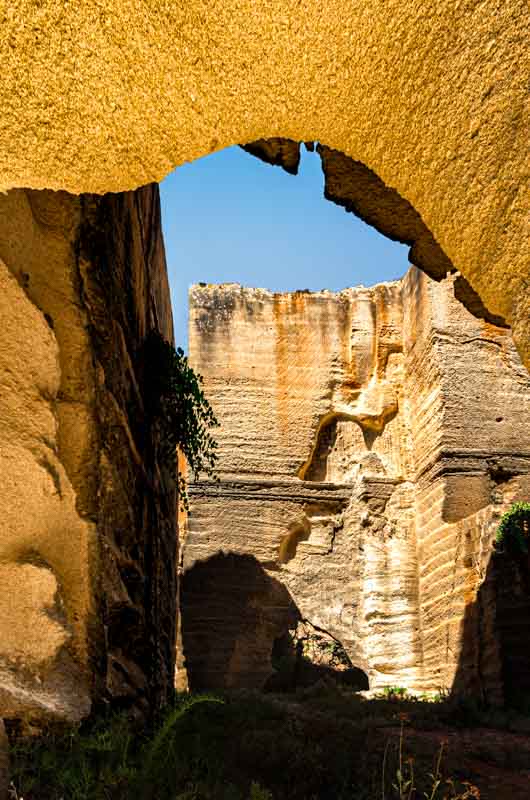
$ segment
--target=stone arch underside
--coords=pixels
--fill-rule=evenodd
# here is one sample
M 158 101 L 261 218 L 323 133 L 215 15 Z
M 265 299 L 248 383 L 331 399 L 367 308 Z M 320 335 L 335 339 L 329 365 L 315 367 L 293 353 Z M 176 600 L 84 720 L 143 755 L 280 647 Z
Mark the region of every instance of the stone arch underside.
M 36 6 L 24 4 L 5 15 L 0 42 L 4 75 L 2 87 L 3 127 L 0 136 L 0 186 L 63 189 L 73 193 L 119 191 L 161 179 L 175 166 L 230 145 L 279 135 L 298 141 L 317 139 L 365 165 L 412 204 L 440 247 L 491 312 L 510 323 L 522 358 L 529 362 L 528 236 L 523 190 L 527 165 L 525 135 L 527 7 L 523 0 L 504 5 L 442 2 L 422 3 L 374 0 L 367 4 L 331 0 L 319 5 L 274 0 L 258 7 L 248 2 L 165 4 L 145 8 L 114 0 L 102 10 L 93 3 L 74 3 L 65 11 L 49 0 Z
M 390 239 L 410 246 L 409 261 L 436 280 L 442 280 L 449 274 L 457 271 L 413 206 L 393 188 L 387 185 L 371 170 L 362 163 L 319 143 L 316 148 L 321 160 L 325 181 L 324 196 L 329 200 L 343 207 L 346 211 L 354 214 Z M 280 138 L 260 140 L 243 146 L 246 151 L 266 162 L 281 167 L 290 174 L 297 175 L 300 159 L 300 143 Z M 506 326 L 504 318 L 490 313 L 463 275 L 458 275 L 455 280 L 455 296 L 476 316 L 499 326 Z M 310 151 L 315 149 L 315 143 L 307 141 L 306 146 Z

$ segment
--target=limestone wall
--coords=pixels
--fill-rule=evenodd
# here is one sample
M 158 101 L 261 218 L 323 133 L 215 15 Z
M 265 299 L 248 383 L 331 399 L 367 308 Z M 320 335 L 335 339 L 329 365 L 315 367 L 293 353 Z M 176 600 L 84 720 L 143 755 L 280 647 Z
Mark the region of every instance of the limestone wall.
M 448 687 L 485 692 L 497 700 L 503 692 L 490 564 L 491 542 L 500 513 L 516 497 L 526 496 L 530 471 L 530 380 L 515 350 L 509 331 L 473 317 L 454 297 L 454 277 L 435 283 L 413 267 L 402 281 L 342 291 L 279 295 L 233 285 L 193 287 L 190 293 L 190 358 L 205 380 L 205 388 L 219 419 L 220 485 L 203 482 L 191 486 L 192 505 L 183 557 L 183 645 L 191 686 L 264 685 L 271 672 L 272 649 L 296 616 L 344 646 L 351 665 L 365 670 L 371 686 L 401 685 L 420 690 Z M 213 598 L 212 584 L 219 552 L 230 553 L 234 566 L 244 553 L 247 567 L 235 565 L 230 597 L 239 591 L 246 599 L 228 624 L 223 612 L 223 596 Z M 247 598 L 256 575 L 284 588 L 274 609 Z M 204 609 L 195 600 L 198 575 L 203 575 Z M 245 670 L 240 669 L 240 653 L 245 650 Z M 223 660 L 217 658 L 220 639 L 223 643 Z M 266 625 L 251 623 L 256 614 Z
M 74 197 L 63 193 L 17 190 L 0 197 L 0 505 L 2 512 L 0 547 L 0 717 L 48 717 L 78 719 L 87 714 L 93 702 L 109 699 L 138 704 L 161 701 L 172 682 L 172 653 L 174 646 L 175 522 L 174 495 L 157 468 L 156 446 L 146 427 L 142 396 L 142 342 L 148 329 L 157 327 L 169 338 L 173 337 L 157 186 L 122 195 Z
M 420 613 L 424 679 L 432 685 L 450 686 L 458 669 L 462 686 L 462 621 L 486 575 L 496 526 L 502 509 L 515 498 L 522 499 L 528 493 L 528 459 L 530 447 L 528 377 L 518 358 L 508 332 L 472 317 L 444 286 L 422 279 L 417 271 L 410 271 L 404 280 L 405 329 L 410 337 L 405 347 L 410 354 L 407 393 L 411 403 L 412 431 L 416 487 L 416 524 L 419 571 Z M 503 486 L 512 479 L 514 483 L 505 497 Z M 495 664 L 486 658 L 490 669 Z M 476 658 L 472 670 L 479 666 Z
M 160 179 L 177 165 L 230 145 L 278 136 L 325 142 L 326 194 L 412 245 L 411 260 L 439 278 L 448 260 L 466 280 L 454 283 L 466 300 L 511 323 L 520 354 L 530 364 L 527 218 L 524 189 L 527 172 L 527 4 L 522 0 L 508 3 L 382 0 L 362 2 L 292 0 L 165 3 L 75 0 L 66 6 L 47 0 L 5 5 L 0 32 L 2 119 L 0 126 L 0 187 L 78 191 L 125 191 Z M 153 472 L 145 470 L 146 487 L 131 486 L 130 464 L 149 461 L 128 421 L 138 417 L 136 346 L 144 334 L 135 312 L 158 269 L 147 267 L 135 273 L 138 296 L 131 296 L 128 275 L 107 270 L 90 298 L 82 268 L 71 270 L 71 246 L 85 227 L 86 199 L 51 212 L 38 194 L 21 190 L 2 199 L 1 257 L 10 274 L 3 273 L 2 335 L 24 334 L 6 346 L 2 374 L 2 458 L 10 460 L 0 479 L 6 514 L 5 597 L 12 619 L 33 618 L 47 632 L 39 640 L 57 643 L 49 649 L 27 643 L 19 653 L 22 664 L 53 664 L 58 648 L 73 655 L 58 689 L 44 682 L 42 708 L 72 696 L 85 708 L 85 643 L 102 637 L 94 652 L 107 654 L 106 627 L 95 623 L 96 634 L 83 632 L 85 610 L 96 597 L 112 594 L 91 585 L 117 585 L 115 609 L 135 607 L 129 628 L 117 611 L 108 626 L 115 653 L 129 647 L 131 630 L 143 627 L 143 607 L 162 613 L 155 586 L 145 591 L 144 573 L 172 581 L 172 544 L 135 547 L 138 537 L 108 532 L 137 530 L 131 520 L 158 520 L 158 499 L 133 502 L 134 509 L 120 516 L 132 497 L 152 496 Z M 412 455 L 428 464 L 430 424 L 437 428 L 437 398 L 426 390 L 441 369 L 425 351 L 425 391 L 421 399 L 424 443 L 415 454 L 411 437 L 390 436 L 391 411 L 386 399 L 376 408 L 367 386 L 362 397 L 369 419 L 387 423 L 375 442 L 381 463 L 407 465 Z M 316 446 L 315 425 L 329 400 L 321 396 L 315 409 L 299 398 L 300 424 L 291 422 L 284 408 L 282 448 L 269 447 L 266 424 L 258 432 L 273 475 L 300 476 Z M 115 220 L 118 240 L 124 218 L 136 249 L 149 214 L 143 193 L 102 200 L 101 211 Z M 441 492 L 446 524 L 459 524 L 452 517 L 463 482 L 446 469 Z M 479 506 L 485 496 L 484 470 L 471 463 L 465 482 Z M 114 563 L 116 543 L 119 578 L 93 567 L 89 582 L 81 562 L 92 564 L 92 541 L 106 564 Z M 366 454 L 357 435 L 339 421 L 339 450 Z M 143 678 L 121 653 L 112 681 L 124 692 L 121 674 L 141 685 Z M 36 504 L 46 524 L 30 537 L 23 519 Z M 348 460 L 337 451 L 329 461 L 329 475 L 348 475 Z M 56 593 L 56 582 L 66 610 L 42 614 Z M 298 155 L 283 143 L 282 162 L 294 172 Z M 52 335 L 27 304 L 27 299 L 53 321 Z M 18 552 L 18 540 L 37 543 L 37 555 Z M 50 539 L 65 542 L 65 556 L 47 552 Z M 252 475 L 257 465 L 240 437 L 242 454 Z M 23 601 L 17 587 L 27 583 L 39 588 Z M 257 409 L 270 403 L 266 392 L 254 392 Z M 113 491 L 99 493 L 101 483 L 120 488 L 118 503 Z M 117 245 L 108 229 L 101 247 Z M 28 434 L 16 420 L 32 418 Z M 326 355 L 317 343 L 306 354 Z M 58 514 L 52 538 L 46 526 Z M 426 473 L 425 499 L 434 480 Z M 108 675 L 101 665 L 86 674 Z M 9 279 L 16 272 L 22 295 Z M 20 691 L 18 684 L 7 691 L 11 699 Z M 112 301 L 127 298 L 121 312 Z M 286 376 L 278 372 L 278 382 L 288 388 Z M 8 665 L 6 687 L 16 670 Z M 341 154 L 353 161 L 345 171 Z M 240 470 L 232 447 L 232 469 Z M 164 316 L 150 312 L 164 328 Z M 363 410 L 352 399 L 358 419 Z

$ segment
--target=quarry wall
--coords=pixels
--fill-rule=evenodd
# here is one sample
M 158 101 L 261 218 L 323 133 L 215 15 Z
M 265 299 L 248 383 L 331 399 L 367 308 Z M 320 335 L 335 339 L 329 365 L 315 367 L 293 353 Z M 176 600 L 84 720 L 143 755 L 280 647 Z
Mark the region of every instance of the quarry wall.
M 118 195 L 74 197 L 63 192 L 16 190 L 0 197 L 0 504 L 2 508 L 0 622 L 0 717 L 77 719 L 85 716 L 93 705 L 110 701 L 145 706 L 162 702 L 173 683 L 175 609 L 175 496 L 171 484 L 158 467 L 157 448 L 144 413 L 142 342 L 153 327 L 172 340 L 172 321 L 160 221 L 157 185 Z
M 420 691 L 456 685 L 463 691 L 480 692 L 495 701 L 503 696 L 502 659 L 496 617 L 495 578 L 490 564 L 494 534 L 501 513 L 515 500 L 527 497 L 530 490 L 530 379 L 515 349 L 509 330 L 472 316 L 454 296 L 455 276 L 436 283 L 413 267 L 401 281 L 339 292 L 275 294 L 234 284 L 194 286 L 190 292 L 190 356 L 222 425 L 218 432 L 221 483 L 199 482 L 190 487 L 192 502 L 183 555 L 182 628 L 184 654 L 192 687 L 243 685 L 264 686 L 273 676 L 273 647 L 301 622 L 344 648 L 349 664 L 365 673 L 372 689 L 395 684 Z

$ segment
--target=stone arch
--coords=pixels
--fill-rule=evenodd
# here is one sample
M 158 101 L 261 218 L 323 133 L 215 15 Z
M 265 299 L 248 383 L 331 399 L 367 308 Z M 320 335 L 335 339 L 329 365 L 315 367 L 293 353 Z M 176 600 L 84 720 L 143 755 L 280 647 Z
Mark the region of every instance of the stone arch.
M 324 195 L 326 199 L 343 207 L 346 211 L 354 214 L 388 238 L 409 246 L 409 261 L 436 280 L 444 279 L 448 273 L 456 273 L 455 267 L 413 206 L 395 188 L 386 184 L 368 167 L 339 151 L 318 143 L 316 149 L 320 157 L 325 178 Z M 244 146 L 246 151 L 266 162 L 281 167 L 290 174 L 297 175 L 300 159 L 300 143 L 280 138 L 274 138 L 269 140 L 263 139 Z M 458 275 L 454 283 L 455 296 L 476 316 L 499 326 L 507 325 L 503 318 L 489 312 L 477 294 L 462 275 Z M 315 149 L 315 142 L 306 142 L 305 146 L 311 151 Z
M 519 349 L 528 362 L 528 236 L 522 199 L 526 168 L 525 81 L 527 9 L 523 0 L 502 7 L 429 0 L 428 4 L 379 0 L 359 5 L 330 0 L 323 5 L 276 1 L 252 9 L 236 1 L 204 7 L 199 1 L 136 9 L 115 0 L 101 10 L 90 3 L 75 4 L 59 13 L 53 0 L 47 0 L 38 7 L 11 9 L 3 24 L 2 61 L 6 68 L 1 93 L 4 124 L 0 142 L 0 186 L 64 189 L 73 193 L 121 191 L 160 179 L 176 166 L 222 148 L 280 134 L 298 141 L 318 139 L 365 165 L 412 204 L 451 261 L 478 294 L 488 310 L 511 323 Z M 52 31 L 60 35 L 63 46 L 57 47 Z
M 349 483 L 359 474 L 385 475 L 387 470 L 379 454 L 372 449 L 377 435 L 368 429 L 364 429 L 356 419 L 337 416 L 319 426 L 315 447 L 300 472 L 300 477 L 305 481 Z

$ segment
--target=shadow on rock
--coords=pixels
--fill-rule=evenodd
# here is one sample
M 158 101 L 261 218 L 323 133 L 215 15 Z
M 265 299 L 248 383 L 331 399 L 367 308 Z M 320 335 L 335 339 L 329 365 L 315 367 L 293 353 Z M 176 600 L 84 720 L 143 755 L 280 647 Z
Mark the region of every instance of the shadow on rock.
M 456 696 L 471 696 L 488 705 L 507 705 L 524 710 L 523 706 L 530 708 L 530 570 L 527 558 L 516 558 L 508 552 L 492 551 L 484 579 L 477 594 L 476 600 L 468 605 L 465 614 L 459 663 L 452 689 Z
M 365 673 L 353 665 L 341 643 L 325 631 L 302 619 L 299 610 L 285 585 L 267 573 L 254 556 L 220 552 L 204 561 L 196 562 L 183 576 L 181 588 L 182 643 L 190 690 L 197 691 L 208 689 L 255 689 L 286 692 L 319 684 L 338 683 L 357 689 L 368 689 L 368 679 Z
M 272 662 L 274 673 L 267 682 L 265 688 L 270 691 L 281 691 L 285 692 L 303 689 L 316 685 L 322 686 L 334 684 L 340 684 L 356 691 L 369 689 L 368 677 L 365 672 L 352 663 L 342 643 L 325 631 L 313 625 L 306 620 L 301 620 L 295 630 L 290 630 L 275 640 L 272 652 Z
M 182 642 L 190 689 L 194 691 L 208 689 L 245 688 L 261 689 L 272 673 L 271 655 L 274 641 L 290 629 L 296 628 L 300 615 L 291 595 L 283 584 L 269 576 L 254 556 L 231 553 L 219 553 L 206 560 L 198 562 L 184 574 L 181 587 Z

